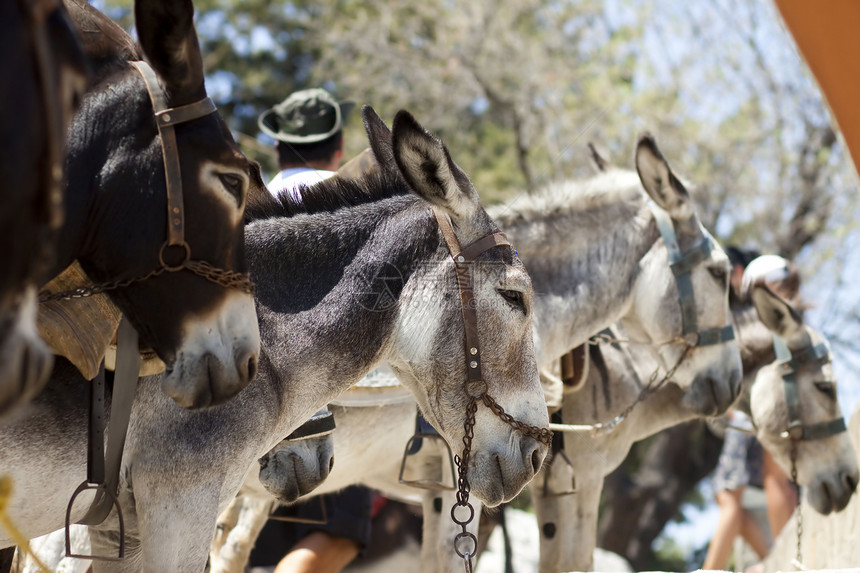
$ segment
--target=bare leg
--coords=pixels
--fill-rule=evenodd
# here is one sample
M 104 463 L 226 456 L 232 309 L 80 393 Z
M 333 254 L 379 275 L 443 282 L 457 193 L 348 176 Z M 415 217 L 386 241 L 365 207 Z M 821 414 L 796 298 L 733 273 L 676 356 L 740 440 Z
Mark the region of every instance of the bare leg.
M 763 478 L 766 497 L 768 520 L 770 525 L 772 536 L 774 540 L 790 518 L 797 504 L 797 494 L 789 479 L 769 453 L 765 449 L 763 459 Z
M 743 538 L 752 548 L 760 558 L 764 558 L 767 554 L 769 550 L 766 535 L 760 524 L 752 513 L 746 509 L 742 507 L 742 523 L 740 533 Z
M 720 511 L 716 530 L 712 539 L 702 569 L 719 570 L 724 569 L 732 549 L 732 545 L 735 538 L 740 532 L 743 524 L 743 509 L 741 505 L 741 497 L 744 487 L 729 491 L 724 490 L 717 493 L 716 498 Z
M 360 548 L 353 540 L 334 537 L 322 531 L 314 531 L 305 537 L 293 547 L 291 551 L 278 563 L 274 573 L 338 573 L 345 567 L 358 555 Z

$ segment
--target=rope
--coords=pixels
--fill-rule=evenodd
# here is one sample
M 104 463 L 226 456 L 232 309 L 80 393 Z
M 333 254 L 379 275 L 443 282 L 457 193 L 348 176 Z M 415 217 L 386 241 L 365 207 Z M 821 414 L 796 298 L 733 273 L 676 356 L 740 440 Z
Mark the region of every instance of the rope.
M 0 524 L 8 533 L 20 550 L 31 557 L 36 563 L 43 573 L 52 573 L 38 558 L 32 551 L 29 545 L 29 541 L 13 523 L 7 512 L 8 505 L 12 497 L 13 487 L 13 480 L 9 475 L 0 476 Z

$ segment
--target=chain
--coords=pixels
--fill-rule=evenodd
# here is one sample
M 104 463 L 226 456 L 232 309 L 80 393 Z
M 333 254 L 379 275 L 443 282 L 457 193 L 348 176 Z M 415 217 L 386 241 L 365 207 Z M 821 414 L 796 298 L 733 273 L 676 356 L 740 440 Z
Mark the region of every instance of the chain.
M 802 550 L 801 543 L 803 532 L 803 526 L 800 491 L 797 474 L 796 459 L 797 461 L 797 440 L 792 439 L 790 448 L 791 470 L 791 479 L 797 491 L 796 508 L 796 556 L 793 564 L 800 570 L 806 570 L 802 563 Z
M 458 472 L 456 501 L 451 510 L 452 520 L 461 527 L 461 531 L 454 537 L 454 548 L 457 555 L 463 558 L 466 572 L 472 573 L 473 569 L 472 558 L 477 550 L 477 540 L 473 534 L 467 531 L 467 526 L 474 519 L 474 507 L 469 503 L 470 487 L 467 475 L 471 452 L 478 398 L 497 416 L 505 423 L 515 430 L 548 446 L 552 444 L 552 433 L 549 429 L 528 424 L 518 421 L 508 414 L 498 402 L 484 391 L 477 397 L 470 394 L 464 423 L 463 450 L 462 455 L 455 455 L 454 460 Z M 464 538 L 472 542 L 471 550 L 460 550 L 459 544 Z M 468 508 L 468 516 L 464 519 L 459 519 L 457 515 L 457 508 Z
M 501 406 L 490 395 L 485 393 L 481 398 L 484 404 L 489 408 L 504 422 L 510 426 L 515 430 L 544 444 L 550 446 L 552 442 L 552 432 L 549 428 L 539 427 L 527 424 L 514 419 L 511 415 L 507 414 Z
M 187 260 L 177 267 L 169 267 L 163 264 L 157 268 L 143 275 L 133 278 L 116 280 L 85 287 L 81 287 L 67 291 L 52 294 L 44 292 L 40 293 L 39 298 L 40 303 L 63 300 L 86 298 L 121 288 L 156 277 L 166 272 L 176 272 L 185 269 L 215 284 L 228 288 L 235 288 L 250 294 L 254 293 L 254 286 L 247 274 L 224 270 L 213 266 L 204 261 Z
M 473 569 L 472 558 L 477 551 L 477 539 L 473 534 L 467 531 L 467 525 L 474 519 L 474 508 L 469 502 L 470 486 L 467 476 L 467 472 L 471 454 L 472 441 L 474 434 L 475 415 L 477 410 L 477 403 L 475 397 L 470 397 L 466 410 L 463 441 L 464 446 L 462 456 L 455 454 L 454 459 L 458 473 L 456 501 L 451 510 L 452 520 L 461 527 L 461 531 L 454 537 L 454 550 L 464 561 L 466 573 L 472 573 Z M 458 543 L 463 539 L 467 539 L 472 542 L 472 551 L 466 550 L 461 552 Z M 456 510 L 461 507 L 467 508 L 469 513 L 467 518 L 463 520 L 458 519 Z

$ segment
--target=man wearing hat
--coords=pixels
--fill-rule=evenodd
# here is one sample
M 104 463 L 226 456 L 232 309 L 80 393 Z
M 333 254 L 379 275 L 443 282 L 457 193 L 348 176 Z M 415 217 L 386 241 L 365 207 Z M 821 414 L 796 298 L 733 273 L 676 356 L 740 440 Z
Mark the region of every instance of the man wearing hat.
M 353 102 L 338 102 L 327 90 L 316 88 L 294 92 L 279 104 L 263 112 L 258 119 L 259 129 L 275 139 L 280 172 L 268 183 L 269 192 L 276 197 L 286 192 L 297 201 L 302 201 L 301 188 L 313 185 L 334 175 L 343 156 L 343 126 L 349 113 L 354 106 Z M 338 573 L 356 557 L 369 542 L 372 492 L 365 487 L 352 486 L 340 492 L 323 496 L 327 517 L 324 524 L 303 524 L 269 521 L 261 532 L 250 558 L 251 565 L 269 566 L 276 564 L 275 573 Z M 278 512 L 311 521 L 319 518 L 321 512 L 318 500 L 298 504 Z M 284 547 L 290 548 L 284 556 Z
M 268 183 L 268 190 L 276 196 L 284 190 L 300 201 L 300 186 L 311 186 L 333 175 L 343 156 L 343 126 L 349 113 L 355 105 L 351 102 L 338 102 L 326 89 L 314 88 L 294 92 L 279 104 L 262 113 L 258 119 L 258 125 L 263 132 L 275 139 L 280 172 Z

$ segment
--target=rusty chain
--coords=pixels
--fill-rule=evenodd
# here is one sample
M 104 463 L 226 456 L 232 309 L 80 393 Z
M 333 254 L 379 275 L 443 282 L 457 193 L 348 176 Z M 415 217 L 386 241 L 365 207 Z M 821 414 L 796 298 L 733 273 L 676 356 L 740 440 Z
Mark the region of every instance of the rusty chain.
M 250 294 L 254 294 L 254 286 L 248 274 L 225 270 L 215 267 L 204 261 L 186 259 L 181 264 L 174 266 L 167 265 L 162 261 L 159 267 L 143 275 L 127 279 L 120 279 L 52 294 L 43 292 L 39 296 L 39 303 L 62 300 L 85 298 L 121 288 L 156 277 L 166 272 L 177 272 L 183 270 L 187 270 L 208 281 L 226 288 L 234 288 Z
M 474 436 L 475 417 L 479 399 L 497 416 L 505 423 L 515 430 L 548 446 L 552 443 L 552 431 L 547 428 L 527 424 L 517 420 L 507 413 L 500 404 L 486 392 L 486 387 L 484 383 L 483 390 L 478 396 L 469 393 L 469 402 L 466 409 L 466 415 L 464 423 L 463 450 L 462 456 L 455 454 L 454 459 L 458 475 L 457 484 L 456 501 L 451 510 L 452 520 L 461 527 L 461 531 L 454 537 L 454 549 L 458 556 L 463 559 L 466 573 L 473 573 L 472 557 L 476 554 L 478 545 L 476 537 L 466 529 L 474 517 L 474 507 L 468 502 L 471 488 L 467 476 L 468 467 L 471 457 L 472 440 Z M 472 542 L 472 550 L 460 550 L 459 544 L 465 538 Z M 461 507 L 467 508 L 469 513 L 465 519 L 457 519 L 457 509 Z

